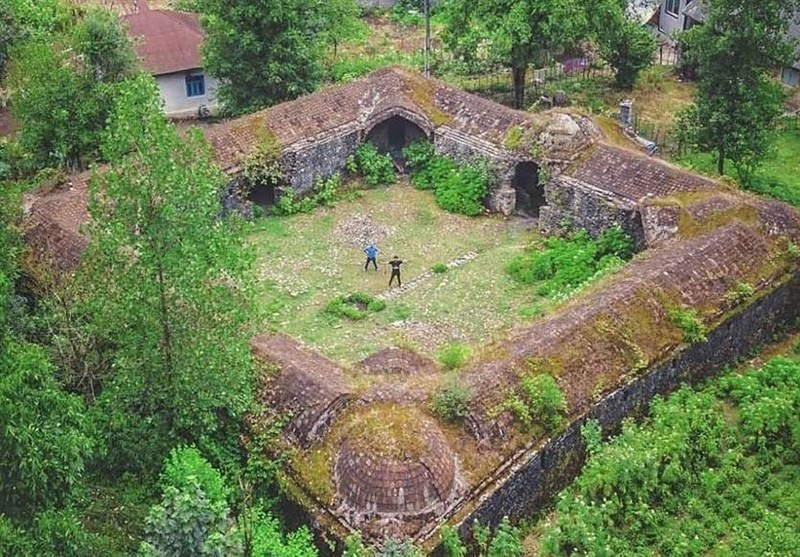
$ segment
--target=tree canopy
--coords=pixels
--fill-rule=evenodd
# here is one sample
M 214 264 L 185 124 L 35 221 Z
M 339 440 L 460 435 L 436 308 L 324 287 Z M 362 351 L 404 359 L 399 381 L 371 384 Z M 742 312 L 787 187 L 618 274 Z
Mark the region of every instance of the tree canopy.
M 339 39 L 337 31 L 343 22 L 357 13 L 354 0 L 337 0 L 333 2 L 319 2 L 311 0 L 197 0 L 192 4 L 202 15 L 201 20 L 206 33 L 203 49 L 204 64 L 209 73 L 220 79 L 219 97 L 228 112 L 239 114 L 252 111 L 314 91 L 323 78 L 323 61 L 326 45 Z
M 707 18 L 704 24 L 693 28 L 681 35 L 679 39 L 687 63 L 695 68 L 698 80 L 695 102 L 682 116 L 681 123 L 687 139 L 702 151 L 716 153 L 718 173 L 723 174 L 726 160 L 731 160 L 745 183 L 769 151 L 773 138 L 776 120 L 783 111 L 784 91 L 771 75 L 774 70 L 790 62 L 793 50 L 786 40 L 790 13 L 800 5 L 796 0 L 765 0 L 757 2 L 742 0 L 711 0 L 707 3 Z
M 487 43 L 492 56 L 512 69 L 515 107 L 524 107 L 524 83 L 528 67 L 537 57 L 572 43 L 584 37 L 586 26 L 585 14 L 578 0 L 450 0 L 443 6 L 447 11 L 449 24 L 443 37 L 451 50 L 462 55 L 466 54 L 482 41 Z

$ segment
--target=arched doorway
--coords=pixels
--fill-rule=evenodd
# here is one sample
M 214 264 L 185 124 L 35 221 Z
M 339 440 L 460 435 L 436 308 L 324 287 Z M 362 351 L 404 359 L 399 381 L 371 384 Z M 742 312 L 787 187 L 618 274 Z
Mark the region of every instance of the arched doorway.
M 426 139 L 427 135 L 421 127 L 400 115 L 395 115 L 380 123 L 370 130 L 365 139 L 376 147 L 380 153 L 389 153 L 395 161 L 400 162 L 404 160 L 402 149 L 416 141 Z
M 544 192 L 544 187 L 539 182 L 539 167 L 536 163 L 530 162 L 520 162 L 516 167 L 514 177 L 514 186 L 516 194 L 516 209 L 517 213 L 535 218 L 539 218 L 539 209 L 547 203 Z
M 265 210 L 275 204 L 276 198 L 275 185 L 258 183 L 249 190 L 247 194 L 247 200 Z

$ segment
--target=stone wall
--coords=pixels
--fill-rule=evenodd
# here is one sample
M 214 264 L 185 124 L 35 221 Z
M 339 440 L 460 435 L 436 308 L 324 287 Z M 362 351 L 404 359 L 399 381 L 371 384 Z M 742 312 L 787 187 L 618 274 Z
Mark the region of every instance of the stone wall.
M 724 321 L 708 334 L 707 342 L 686 347 L 629 383 L 606 396 L 583 415 L 574 420 L 562 433 L 539 448 L 520 453 L 501 474 L 484 484 L 482 493 L 472 493 L 477 499 L 476 508 L 459 523 L 461 536 L 468 536 L 474 519 L 484 525 L 495 526 L 506 516 L 516 520 L 528 517 L 543 509 L 559 491 L 568 485 L 580 471 L 585 458 L 585 447 L 579 430 L 587 419 L 597 419 L 606 433 L 616 431 L 625 417 L 643 414 L 654 396 L 672 391 L 682 383 L 694 383 L 717 373 L 726 365 L 746 357 L 755 349 L 796 325 L 800 306 L 800 278 L 794 277 Z
M 342 171 L 345 167 L 347 157 L 355 151 L 360 141 L 360 134 L 358 130 L 353 129 L 315 141 L 305 142 L 284 153 L 281 157 L 280 163 L 288 182 L 297 193 L 305 193 L 312 188 L 316 179 L 322 177 L 327 177 Z
M 545 186 L 545 197 L 548 204 L 540 208 L 539 229 L 545 234 L 562 234 L 569 231 L 585 229 L 591 237 L 596 238 L 613 225 L 618 225 L 633 238 L 637 251 L 645 248 L 645 237 L 640 213 L 635 203 L 615 196 L 569 176 L 561 175 L 550 180 Z

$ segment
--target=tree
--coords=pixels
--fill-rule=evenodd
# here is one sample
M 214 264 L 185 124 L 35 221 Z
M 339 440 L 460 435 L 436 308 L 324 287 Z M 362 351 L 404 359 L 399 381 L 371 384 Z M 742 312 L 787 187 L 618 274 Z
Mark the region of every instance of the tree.
M 182 139 L 163 115 L 155 81 L 143 74 L 127 83 L 122 90 L 104 142 L 103 155 L 111 163 L 107 170 L 97 171 L 90 185 L 89 243 L 79 281 L 87 285 L 86 310 L 100 334 L 113 343 L 112 372 L 93 409 L 109 452 L 108 465 L 116 472 L 133 469 L 155 471 L 170 448 L 182 442 L 195 444 L 206 454 L 219 452 L 221 441 L 236 448 L 238 418 L 248 409 L 252 396 L 253 368 L 248 347 L 251 300 L 249 286 L 253 255 L 246 247 L 237 219 L 221 219 L 220 193 L 226 179 L 211 160 L 211 152 L 196 129 Z
M 326 44 L 339 40 L 339 27 L 356 13 L 353 0 L 337 0 L 333 2 L 318 2 L 314 0 L 198 0 L 192 5 L 203 14 L 201 20 L 206 32 L 206 37 L 203 47 L 204 64 L 209 73 L 220 79 L 219 97 L 228 111 L 239 114 L 256 110 L 313 91 L 319 84 L 323 76 L 323 57 Z
M 783 111 L 784 91 L 769 74 L 776 68 L 789 63 L 793 51 L 785 39 L 790 13 L 800 7 L 798 0 L 767 0 L 756 2 L 741 0 L 713 0 L 707 3 L 708 12 L 705 24 L 691 29 L 680 36 L 679 41 L 687 62 L 695 68 L 698 79 L 695 101 L 681 116 L 680 124 L 685 131 L 685 138 L 702 152 L 716 153 L 718 173 L 723 174 L 726 159 L 732 161 L 741 179 L 746 183 L 769 151 L 773 140 L 776 120 Z
M 606 0 L 590 6 L 591 16 L 586 18 L 592 23 L 594 37 L 598 44 L 601 57 L 614 69 L 616 86 L 621 89 L 630 89 L 635 83 L 640 72 L 651 64 L 656 47 L 655 39 L 652 33 L 639 23 L 630 19 L 626 15 L 627 0 Z
M 466 42 L 467 47 L 473 47 L 478 42 L 473 38 L 477 35 L 488 42 L 492 55 L 511 68 L 513 78 L 515 107 L 520 108 L 524 107 L 524 83 L 528 67 L 537 57 L 577 41 L 585 31 L 586 25 L 583 9 L 577 0 L 451 0 L 445 7 L 449 24 L 443 37 L 449 48 L 458 54 L 462 54 L 462 37 L 474 37 Z
M 70 9 L 58 0 L 41 0 L 34 2 L 27 0 L 4 0 L 0 5 L 0 78 L 2 80 L 10 52 L 15 45 L 29 38 L 38 36 L 42 33 L 52 32 L 70 20 Z
M 12 111 L 21 124 L 19 136 L 20 143 L 34 158 L 39 166 L 53 165 L 75 169 L 82 168 L 86 158 L 97 156 L 101 133 L 116 95 L 117 84 L 133 73 L 135 57 L 131 43 L 113 15 L 98 9 L 91 9 L 65 32 L 41 33 L 12 49 L 8 74 Z

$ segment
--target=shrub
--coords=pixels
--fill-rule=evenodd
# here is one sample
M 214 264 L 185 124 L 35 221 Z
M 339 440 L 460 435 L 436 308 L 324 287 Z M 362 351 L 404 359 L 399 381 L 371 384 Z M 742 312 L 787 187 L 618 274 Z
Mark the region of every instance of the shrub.
M 315 208 L 319 206 L 326 206 L 331 205 L 334 201 L 341 184 L 341 176 L 336 174 L 326 178 L 317 178 L 311 191 L 304 195 L 298 196 L 292 188 L 281 188 L 277 201 L 273 208 L 274 213 L 280 215 L 290 215 L 310 212 Z
M 564 424 L 567 410 L 566 400 L 563 393 L 554 378 L 546 373 L 536 375 L 522 375 L 519 386 L 519 393 L 511 393 L 505 403 L 505 407 L 511 411 L 526 429 L 531 427 L 535 423 L 540 425 L 547 431 L 553 431 Z
M 437 274 L 441 274 L 447 272 L 448 268 L 447 264 L 441 263 L 435 263 L 431 268 L 432 272 Z
M 737 282 L 724 296 L 725 301 L 734 306 L 741 304 L 754 296 L 755 292 L 755 288 L 748 283 L 742 282 Z
M 372 187 L 394 183 L 395 179 L 395 175 L 394 164 L 392 158 L 389 154 L 381 154 L 372 143 L 366 142 L 359 145 L 354 154 L 348 157 L 347 166 L 348 171 L 352 173 L 358 173 L 362 175 L 369 186 Z
M 452 343 L 440 352 L 438 356 L 438 361 L 448 370 L 454 370 L 463 366 L 468 360 L 470 353 L 469 347 L 463 344 L 457 343 Z
M 366 317 L 369 313 L 373 313 L 381 311 L 387 307 L 385 301 L 373 297 L 364 293 L 357 292 L 346 296 L 336 296 L 328 303 L 325 309 L 326 313 L 339 317 L 345 317 L 352 320 L 360 320 Z
M 457 529 L 455 527 L 448 525 L 444 525 L 440 530 L 440 540 L 446 557 L 466 557 L 467 553 L 467 549 L 459 537 Z
M 446 421 L 455 422 L 465 417 L 468 412 L 468 405 L 472 397 L 472 393 L 468 387 L 462 384 L 459 378 L 456 374 L 450 374 L 443 385 L 435 390 L 433 395 L 430 406 L 432 412 L 438 417 Z
M 669 318 L 683 333 L 683 339 L 685 343 L 693 344 L 707 341 L 707 329 L 703 323 L 699 319 L 695 310 L 691 308 L 676 308 L 668 311 Z
M 484 211 L 483 201 L 489 190 L 493 179 L 488 164 L 484 161 L 479 161 L 465 166 L 459 171 L 450 173 L 445 180 L 435 185 L 435 198 L 439 206 L 449 212 L 463 214 L 469 216 L 475 216 Z
M 181 491 L 189 489 L 196 483 L 206 494 L 211 502 L 226 501 L 228 494 L 228 490 L 220 473 L 210 465 L 195 447 L 182 447 L 171 450 L 160 478 L 160 483 L 164 491 L 169 485 Z
M 598 275 L 618 266 L 633 256 L 633 241 L 618 227 L 612 227 L 596 240 L 592 240 L 584 230 L 578 231 L 568 238 L 552 237 L 545 239 L 545 250 L 536 251 L 532 250 L 511 260 L 507 267 L 507 272 L 515 279 L 520 282 L 537 286 L 537 294 L 544 296 L 552 296 L 572 291 Z

